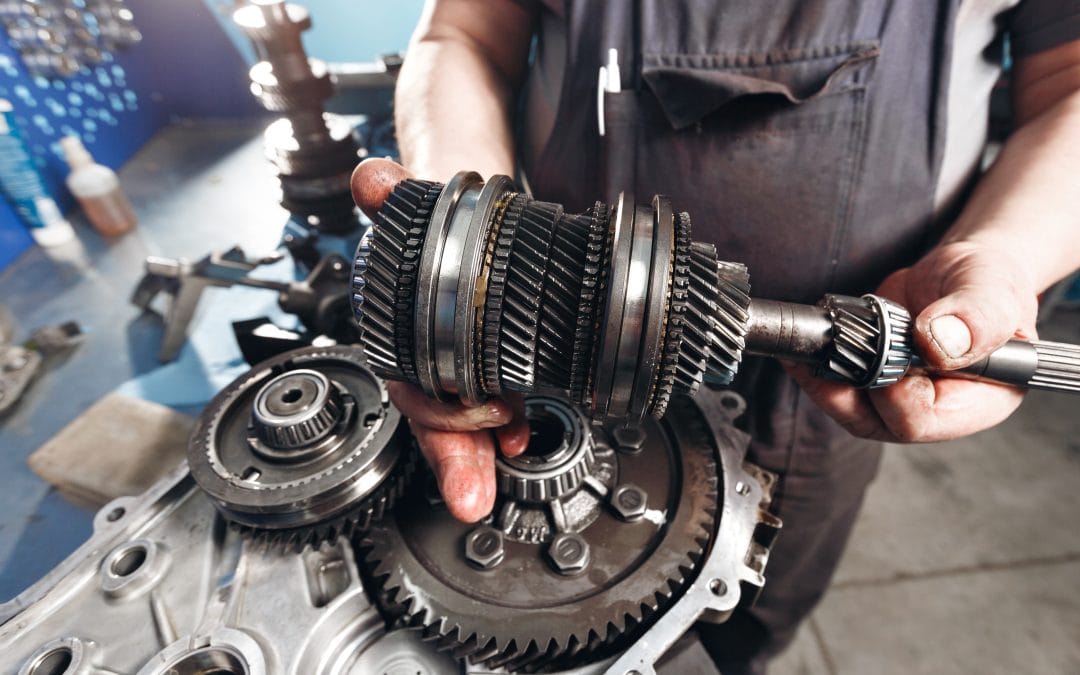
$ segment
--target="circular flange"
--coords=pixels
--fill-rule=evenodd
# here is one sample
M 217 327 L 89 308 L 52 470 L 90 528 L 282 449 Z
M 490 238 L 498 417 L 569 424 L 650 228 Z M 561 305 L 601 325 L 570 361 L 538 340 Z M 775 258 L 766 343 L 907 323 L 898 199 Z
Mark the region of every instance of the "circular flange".
M 289 533 L 331 521 L 374 499 L 383 499 L 379 491 L 393 471 L 404 464 L 411 453 L 398 432 L 401 416 L 390 404 L 383 383 L 362 365 L 362 350 L 357 346 L 296 349 L 257 365 L 217 394 L 200 419 L 188 445 L 188 460 L 193 477 L 223 515 L 235 524 L 261 531 Z M 288 423 L 309 414 L 317 405 L 340 395 L 342 412 L 331 427 L 308 435 L 293 434 L 289 441 L 306 438 L 306 444 L 277 449 L 263 439 L 289 436 L 283 433 L 256 432 L 251 427 L 271 421 Z
M 610 309 L 623 307 L 627 296 L 634 225 L 634 199 L 632 194 L 621 193 L 615 211 L 609 270 L 608 270 L 605 306 L 608 310 L 597 341 L 599 347 L 598 358 L 595 363 L 595 372 L 593 384 L 592 407 L 593 417 L 600 418 L 618 414 L 611 409 L 621 336 L 624 332 L 623 313 Z
M 446 300 L 439 297 L 440 293 L 456 294 L 456 283 L 440 270 L 450 252 L 447 247 L 451 221 L 457 217 L 458 206 L 469 192 L 473 206 L 483 179 L 476 172 L 459 172 L 446 185 L 437 201 L 431 218 L 421 254 L 420 272 L 417 280 L 416 301 L 415 344 L 417 378 L 422 389 L 427 395 L 438 400 L 447 400 L 449 393 L 457 393 L 453 373 L 453 313 L 448 317 L 438 317 L 438 308 L 446 304 Z M 436 346 L 437 330 L 443 339 L 449 331 L 450 349 L 444 351 L 443 360 L 449 359 L 449 363 L 436 364 L 437 351 Z M 452 266 L 459 269 L 460 259 L 450 261 Z

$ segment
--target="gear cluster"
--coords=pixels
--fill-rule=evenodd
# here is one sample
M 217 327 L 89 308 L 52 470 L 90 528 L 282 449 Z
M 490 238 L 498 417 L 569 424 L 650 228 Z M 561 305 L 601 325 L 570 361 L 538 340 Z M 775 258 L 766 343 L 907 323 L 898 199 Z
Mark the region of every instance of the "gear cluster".
M 188 461 L 194 478 L 223 514 L 242 534 L 270 547 L 296 550 L 365 529 L 382 516 L 402 493 L 418 462 L 413 442 L 399 413 L 391 406 L 383 384 L 362 365 L 358 347 L 339 347 L 299 349 L 261 363 L 219 393 L 204 412 L 188 446 Z
M 499 496 L 493 514 L 477 525 L 455 521 L 433 493 L 413 493 L 400 502 L 391 515 L 369 529 L 359 540 L 360 557 L 384 611 L 398 625 L 416 629 L 438 649 L 490 669 L 504 668 L 509 672 L 550 672 L 594 662 L 621 652 L 645 632 L 695 578 L 715 532 L 718 509 L 718 471 L 709 430 L 700 410 L 686 397 L 674 398 L 665 420 L 647 419 L 641 426 L 617 427 L 592 423 L 565 401 L 542 396 L 525 399 L 532 432 L 529 448 L 522 457 L 497 459 Z
M 381 376 L 413 382 L 437 399 L 455 395 L 470 403 L 508 392 L 553 394 L 588 407 L 596 418 L 662 416 L 673 393 L 692 394 L 703 381 L 726 385 L 734 376 L 743 352 L 750 283 L 744 266 L 719 261 L 714 247 L 692 241 L 689 215 L 674 213 L 666 198 L 655 197 L 651 208 L 635 207 L 631 196 L 612 207 L 599 203 L 583 214 L 568 214 L 560 205 L 536 200 L 515 191 L 506 176 L 483 183 L 476 174 L 460 173 L 447 185 L 407 179 L 395 187 L 357 251 L 354 272 L 353 303 L 369 365 Z

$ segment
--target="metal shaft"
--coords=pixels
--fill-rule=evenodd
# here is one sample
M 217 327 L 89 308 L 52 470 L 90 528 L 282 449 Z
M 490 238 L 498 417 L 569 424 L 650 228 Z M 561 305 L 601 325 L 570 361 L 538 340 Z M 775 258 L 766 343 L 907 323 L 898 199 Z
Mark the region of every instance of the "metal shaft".
M 746 353 L 817 365 L 821 375 L 838 379 L 846 379 L 830 369 L 830 360 L 835 359 L 840 349 L 836 342 L 841 333 L 837 324 L 846 317 L 826 304 L 810 305 L 769 300 L 753 299 L 750 304 L 746 338 Z M 988 356 L 963 369 L 947 371 L 932 369 L 935 375 L 993 381 L 1030 389 L 1080 393 L 1080 346 L 1057 342 L 1010 340 Z M 885 331 L 876 330 L 864 335 L 863 346 L 868 362 L 871 356 L 878 357 L 889 348 L 889 337 Z M 905 369 L 929 370 L 920 355 L 911 353 Z M 874 380 L 860 384 L 871 387 L 891 383 Z M 909 333 L 906 344 L 913 345 L 914 341 Z M 871 310 L 873 306 L 864 302 L 863 306 Z M 860 299 L 850 298 L 853 303 Z

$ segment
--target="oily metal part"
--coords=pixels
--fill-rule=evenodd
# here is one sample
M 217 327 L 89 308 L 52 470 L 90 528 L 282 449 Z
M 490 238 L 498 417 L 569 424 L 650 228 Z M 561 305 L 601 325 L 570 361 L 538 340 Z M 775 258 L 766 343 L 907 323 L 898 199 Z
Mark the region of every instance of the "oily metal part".
M 851 383 L 858 387 L 880 387 L 895 383 L 904 377 L 911 362 L 912 348 L 910 341 L 911 319 L 906 310 L 880 296 L 865 296 L 861 299 L 828 294 L 819 304 L 829 312 L 833 327 L 833 334 L 826 359 L 820 367 L 819 375 Z
M 246 534 L 266 544 L 297 550 L 371 524 L 400 494 L 415 465 L 413 446 L 398 412 L 390 405 L 384 385 L 361 363 L 361 350 L 353 346 L 297 349 L 259 364 L 222 390 L 207 407 L 191 437 L 187 455 L 193 476 L 224 516 Z
M 230 530 L 183 466 L 140 496 L 120 498 L 106 505 L 95 517 L 92 537 L 47 576 L 12 600 L 0 605 L 0 672 L 33 675 L 48 673 L 137 673 L 141 675 L 175 675 L 179 673 L 213 673 L 285 675 L 335 675 L 401 672 L 440 675 L 455 671 L 456 663 L 424 645 L 413 631 L 385 631 L 383 618 L 365 591 L 349 541 L 340 539 L 297 553 L 268 553 Z
M 610 463 L 604 480 L 584 478 L 575 494 L 598 490 L 609 500 L 629 490 L 642 513 L 630 513 L 607 502 L 580 531 L 558 529 L 523 531 L 516 520 L 505 521 L 505 512 L 527 507 L 504 495 L 491 520 L 477 527 L 456 522 L 439 502 L 419 495 L 402 500 L 391 516 L 369 530 L 359 544 L 371 579 L 377 584 L 384 609 L 404 626 L 416 627 L 441 650 L 486 667 L 528 672 L 597 661 L 633 644 L 680 594 L 711 543 L 718 509 L 716 453 L 744 454 L 746 445 L 716 448 L 709 439 L 707 423 L 692 402 L 682 397 L 673 400 L 665 421 L 646 420 L 638 447 L 620 453 L 606 446 Z M 548 502 L 556 512 L 565 512 L 569 503 L 565 494 Z M 615 441 L 604 433 L 604 447 Z
M 376 225 L 360 241 L 355 258 L 352 278 L 353 308 L 361 333 L 359 342 L 364 345 L 369 366 L 381 377 L 414 380 L 416 376 L 413 333 L 415 291 L 420 264 L 420 252 L 427 229 L 426 225 L 443 185 L 433 182 L 405 180 L 395 187 L 376 216 Z

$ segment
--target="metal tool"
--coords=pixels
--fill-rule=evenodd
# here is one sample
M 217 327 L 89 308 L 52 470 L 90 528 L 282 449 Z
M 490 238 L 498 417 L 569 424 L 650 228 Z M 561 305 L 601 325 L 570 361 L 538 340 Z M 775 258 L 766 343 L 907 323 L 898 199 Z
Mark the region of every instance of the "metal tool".
M 662 415 L 673 393 L 692 394 L 704 380 L 723 385 L 732 382 L 745 351 L 815 363 L 820 375 L 864 387 L 893 384 L 920 362 L 914 353 L 910 317 L 905 309 L 880 297 L 827 296 L 817 307 L 750 298 L 749 274 L 743 265 L 720 261 L 714 246 L 692 241 L 689 215 L 676 212 L 667 198 L 656 195 L 649 206 L 634 204 L 633 195 L 623 194 L 612 208 L 600 203 L 583 214 L 567 214 L 559 204 L 541 202 L 515 192 L 510 178 L 498 175 L 485 183 L 476 173 L 459 172 L 447 185 L 406 179 L 393 190 L 358 249 L 354 265 L 353 304 L 369 363 L 381 376 L 413 382 L 434 398 L 459 398 L 470 405 L 506 391 L 561 394 L 590 409 L 595 417 L 640 419 L 647 414 Z M 1080 346 L 1013 341 L 961 375 L 1056 391 L 1080 392 Z
M 146 272 L 133 293 L 132 303 L 144 310 L 150 310 L 156 297 L 163 292 L 172 298 L 165 315 L 165 329 L 158 358 L 164 363 L 175 359 L 186 338 L 187 331 L 203 291 L 209 287 L 244 286 L 278 292 L 278 303 L 282 310 L 296 315 L 308 330 L 330 337 L 337 342 L 352 343 L 358 332 L 351 319 L 349 300 L 349 265 L 343 257 L 333 254 L 325 255 L 303 281 L 287 282 L 253 277 L 248 274 L 259 267 L 280 261 L 283 257 L 280 253 L 250 260 L 239 246 L 220 253 L 212 253 L 194 263 L 181 259 L 150 257 L 146 260 Z

